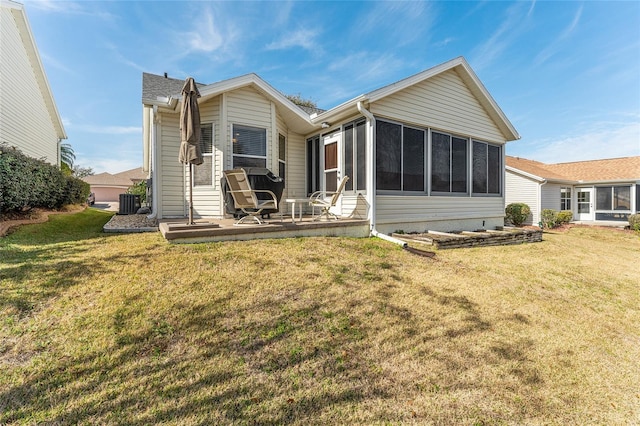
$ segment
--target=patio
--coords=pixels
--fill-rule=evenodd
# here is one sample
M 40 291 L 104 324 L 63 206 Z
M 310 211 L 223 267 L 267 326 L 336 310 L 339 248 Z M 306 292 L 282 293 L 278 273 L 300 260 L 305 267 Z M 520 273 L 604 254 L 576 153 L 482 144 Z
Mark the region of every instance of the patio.
M 236 219 L 226 219 L 196 220 L 194 225 L 188 225 L 186 219 L 168 219 L 159 221 L 159 229 L 163 237 L 172 243 L 188 243 L 222 241 L 301 237 L 324 236 L 365 237 L 369 236 L 369 220 L 343 218 L 339 220 L 316 220 L 310 215 L 297 218 L 295 222 L 287 215 L 280 216 L 272 215 L 271 219 L 265 219 L 263 225 L 251 224 L 234 226 Z

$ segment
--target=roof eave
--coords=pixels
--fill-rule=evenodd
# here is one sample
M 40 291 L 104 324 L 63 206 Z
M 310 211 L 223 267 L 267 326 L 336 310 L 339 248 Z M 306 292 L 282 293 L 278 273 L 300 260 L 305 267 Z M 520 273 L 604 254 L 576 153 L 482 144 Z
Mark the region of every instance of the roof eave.
M 22 4 L 11 1 L 3 2 L 3 7 L 8 7 L 11 11 L 21 35 L 24 47 L 31 60 L 34 64 L 34 70 L 42 92 L 44 100 L 57 135 L 58 139 L 68 139 L 65 129 L 54 99 L 35 41 L 30 25 Z

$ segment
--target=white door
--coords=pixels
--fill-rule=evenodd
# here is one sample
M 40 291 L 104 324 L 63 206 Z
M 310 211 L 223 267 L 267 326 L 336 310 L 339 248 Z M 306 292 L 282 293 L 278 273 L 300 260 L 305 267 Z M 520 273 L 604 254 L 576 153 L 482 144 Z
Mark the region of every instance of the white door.
M 339 161 L 339 151 L 338 147 L 339 137 L 333 136 L 331 137 L 326 137 L 324 141 L 324 185 L 323 189 L 328 192 L 335 192 L 337 188 L 337 184 L 339 177 L 338 167 Z
M 593 220 L 593 188 L 577 188 L 577 219 L 580 221 L 589 221 Z

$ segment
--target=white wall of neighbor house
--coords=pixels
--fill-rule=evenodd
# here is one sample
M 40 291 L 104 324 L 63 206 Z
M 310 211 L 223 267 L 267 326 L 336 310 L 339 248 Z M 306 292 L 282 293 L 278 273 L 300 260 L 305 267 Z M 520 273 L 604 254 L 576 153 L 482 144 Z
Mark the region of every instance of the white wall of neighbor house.
M 33 70 L 39 64 L 32 64 L 21 39 L 20 33 L 12 14 L 12 9 L 3 7 L 0 10 L 0 49 L 2 56 L 0 63 L 0 122 L 0 142 L 20 149 L 25 155 L 35 158 L 41 158 L 54 165 L 58 165 L 58 136 L 42 93 L 49 89 L 40 87 Z
M 572 185 L 564 185 L 551 183 L 547 183 L 541 187 L 541 210 L 547 209 L 551 209 L 557 211 L 561 211 L 560 195 L 562 187 L 569 187 Z
M 530 225 L 539 223 L 541 207 L 540 200 L 540 182 L 535 180 L 510 171 L 506 171 L 505 188 L 505 206 L 514 203 L 524 203 L 529 206 L 531 213 L 525 223 Z

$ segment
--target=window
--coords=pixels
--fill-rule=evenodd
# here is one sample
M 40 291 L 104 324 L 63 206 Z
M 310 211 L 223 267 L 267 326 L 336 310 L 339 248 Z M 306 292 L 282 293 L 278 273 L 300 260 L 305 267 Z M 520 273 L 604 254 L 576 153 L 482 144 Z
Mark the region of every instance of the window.
M 432 159 L 431 188 L 432 192 L 455 193 L 467 193 L 468 179 L 467 152 L 468 148 L 467 139 L 452 136 L 438 132 L 432 132 Z
M 203 163 L 194 167 L 194 186 L 213 186 L 213 124 L 209 123 L 210 124 L 201 124 L 200 142 L 199 143 L 203 159 Z
M 425 139 L 426 131 L 408 127 L 398 124 L 378 120 L 376 126 L 376 183 L 379 190 L 425 191 L 424 183 L 425 177 L 424 171 L 425 167 Z
M 279 171 L 279 175 L 284 181 L 285 177 L 286 167 L 286 140 L 285 135 L 279 134 L 279 148 L 278 155 Z
M 473 147 L 472 169 L 473 183 L 473 194 L 500 194 L 501 182 L 501 147 L 473 140 Z
M 266 129 L 233 124 L 233 168 L 242 167 L 266 167 Z
M 596 210 L 604 210 L 613 211 L 618 210 L 627 211 L 631 210 L 631 186 L 608 186 L 606 187 L 596 187 Z
M 366 190 L 365 159 L 365 148 L 366 144 L 365 137 L 365 121 L 361 121 L 357 123 L 350 123 L 344 127 L 344 174 L 350 178 L 345 187 L 345 191 L 362 190 Z
M 571 188 L 567 187 L 562 187 L 560 191 L 560 209 L 563 210 L 571 210 Z

